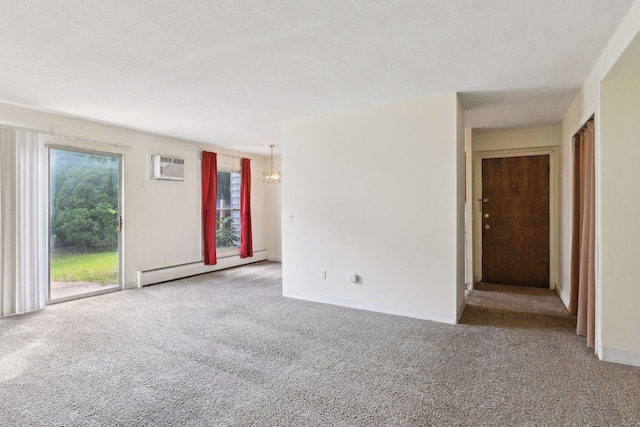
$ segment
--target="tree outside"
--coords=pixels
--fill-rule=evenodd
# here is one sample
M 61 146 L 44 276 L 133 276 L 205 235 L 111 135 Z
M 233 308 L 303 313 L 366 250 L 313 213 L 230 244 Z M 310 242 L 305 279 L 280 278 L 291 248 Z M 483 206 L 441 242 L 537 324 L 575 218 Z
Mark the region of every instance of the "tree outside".
M 51 149 L 50 195 L 51 271 L 51 282 L 81 282 L 114 283 L 118 282 L 119 198 L 119 159 L 115 157 L 63 150 Z
M 55 238 L 54 248 L 61 251 L 73 253 L 112 251 L 117 250 L 118 240 L 119 209 L 118 196 L 119 179 L 118 162 L 117 158 L 68 151 L 54 150 L 52 154 L 53 169 L 51 191 L 51 233 Z

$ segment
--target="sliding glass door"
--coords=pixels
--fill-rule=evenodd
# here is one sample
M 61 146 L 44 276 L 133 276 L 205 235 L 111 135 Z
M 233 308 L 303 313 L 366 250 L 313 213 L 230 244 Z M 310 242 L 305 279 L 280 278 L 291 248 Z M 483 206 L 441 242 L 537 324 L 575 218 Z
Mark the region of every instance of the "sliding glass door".
M 56 302 L 118 290 L 121 286 L 121 156 L 111 154 L 50 147 L 49 152 L 49 262 L 49 302 Z

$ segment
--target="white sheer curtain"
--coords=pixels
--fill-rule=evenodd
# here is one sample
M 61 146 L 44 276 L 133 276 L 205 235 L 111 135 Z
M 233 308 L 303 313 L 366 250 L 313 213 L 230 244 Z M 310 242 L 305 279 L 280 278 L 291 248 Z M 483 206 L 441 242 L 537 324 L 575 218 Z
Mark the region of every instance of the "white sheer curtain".
M 46 167 L 44 143 L 40 134 L 27 131 L 0 128 L 0 234 L 2 238 L 0 246 L 0 317 L 40 309 L 46 305 L 47 289 L 47 269 L 46 188 Z

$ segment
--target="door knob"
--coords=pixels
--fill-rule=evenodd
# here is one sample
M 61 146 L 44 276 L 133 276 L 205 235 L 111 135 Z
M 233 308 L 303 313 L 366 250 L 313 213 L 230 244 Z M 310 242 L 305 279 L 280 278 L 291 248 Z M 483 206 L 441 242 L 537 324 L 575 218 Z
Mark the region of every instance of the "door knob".
M 487 213 L 485 213 L 484 216 L 484 218 L 488 218 L 491 216 Z
M 490 229 L 490 225 L 486 224 L 488 225 L 485 225 L 485 229 L 488 229 L 486 230 Z

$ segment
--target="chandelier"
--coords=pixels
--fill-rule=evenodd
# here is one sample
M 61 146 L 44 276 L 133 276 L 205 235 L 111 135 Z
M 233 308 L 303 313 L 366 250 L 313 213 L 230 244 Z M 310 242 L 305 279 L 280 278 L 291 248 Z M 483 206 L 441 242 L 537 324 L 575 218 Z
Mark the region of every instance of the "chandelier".
M 274 145 L 270 145 L 271 153 L 271 167 L 269 171 L 267 171 L 263 172 L 263 182 L 266 183 L 279 183 L 281 178 L 280 172 L 279 171 L 275 171 L 273 165 L 273 151 Z

